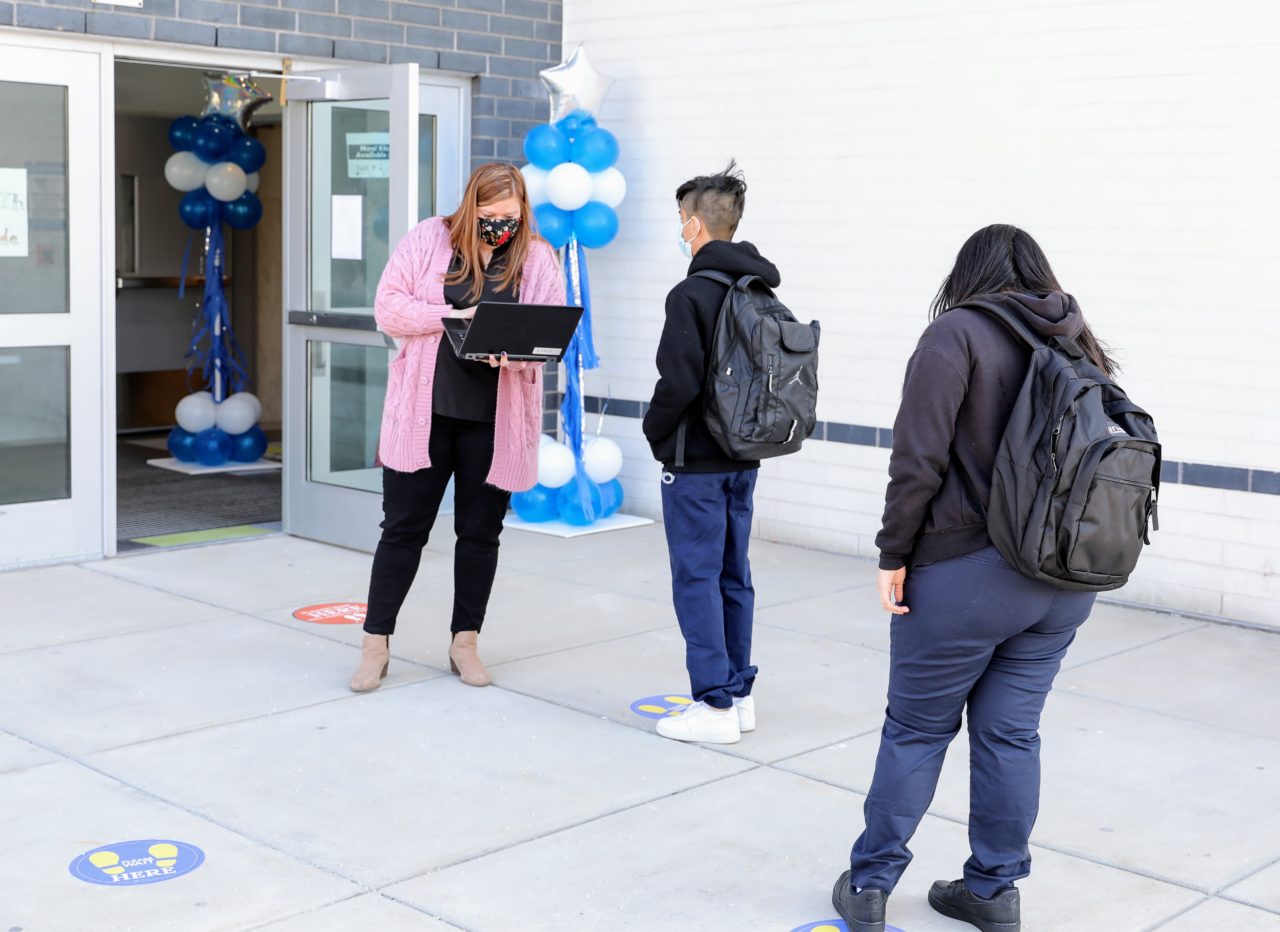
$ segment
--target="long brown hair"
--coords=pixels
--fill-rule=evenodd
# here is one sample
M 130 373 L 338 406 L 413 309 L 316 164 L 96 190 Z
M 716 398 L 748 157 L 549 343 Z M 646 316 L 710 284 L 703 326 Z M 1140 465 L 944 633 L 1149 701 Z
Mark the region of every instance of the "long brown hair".
M 532 212 L 523 175 L 516 167 L 505 163 L 488 163 L 475 169 L 470 178 L 458 209 L 444 219 L 449 229 L 452 249 L 461 256 L 461 268 L 445 277 L 446 284 L 458 284 L 470 281 L 469 301 L 477 301 L 483 291 L 485 271 L 481 258 L 481 241 L 478 230 L 479 208 L 513 196 L 520 201 L 521 209 L 520 223 L 505 253 L 505 266 L 500 282 L 500 289 L 513 290 L 519 287 L 526 258 L 532 245 L 540 240 L 533 228 Z
M 942 283 L 931 308 L 931 319 L 977 296 L 1004 292 L 1018 292 L 1028 294 L 1044 294 L 1064 291 L 1055 276 L 1041 247 L 1026 231 L 1012 225 L 994 224 L 979 230 L 970 236 L 958 253 L 954 267 Z M 1118 366 L 1107 345 L 1097 337 L 1086 323 L 1075 341 L 1095 365 L 1110 377 L 1117 371 Z

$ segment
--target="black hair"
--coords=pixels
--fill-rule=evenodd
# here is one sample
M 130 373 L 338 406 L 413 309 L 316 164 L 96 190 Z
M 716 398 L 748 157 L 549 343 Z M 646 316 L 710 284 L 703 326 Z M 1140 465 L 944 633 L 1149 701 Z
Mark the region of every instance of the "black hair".
M 953 268 L 943 281 L 931 306 L 931 319 L 975 297 L 1006 292 L 1041 295 L 1063 291 L 1052 270 L 1046 255 L 1031 235 L 1017 227 L 1005 224 L 993 224 L 977 231 L 968 238 L 957 255 Z M 1091 361 L 1108 375 L 1113 374 L 1118 367 L 1107 346 L 1094 335 L 1086 323 L 1077 341 Z
M 706 225 L 710 234 L 717 239 L 731 239 L 744 212 L 747 186 L 742 171 L 736 166 L 736 161 L 731 159 L 725 169 L 715 174 L 696 177 L 680 185 L 676 191 L 676 202 L 690 215 L 697 214 Z

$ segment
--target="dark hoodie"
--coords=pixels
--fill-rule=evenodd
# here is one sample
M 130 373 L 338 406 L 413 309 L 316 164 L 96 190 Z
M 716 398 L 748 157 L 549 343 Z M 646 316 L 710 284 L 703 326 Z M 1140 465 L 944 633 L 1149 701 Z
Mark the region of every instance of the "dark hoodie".
M 888 570 L 931 563 L 978 550 L 990 544 L 985 524 L 996 452 L 1026 373 L 1031 352 L 997 320 L 981 311 L 960 307 L 942 313 L 925 331 L 907 367 L 901 403 L 894 427 L 885 510 L 876 544 L 880 551 L 880 567 Z M 1043 296 L 1005 293 L 983 297 L 1015 312 L 1034 331 L 1045 338 L 1055 335 L 1077 336 L 1085 325 L 1081 310 L 1073 297 L 1056 291 Z
M 718 472 L 757 468 L 760 462 L 728 459 L 705 426 L 703 414 L 707 359 L 717 318 L 727 292 L 726 286 L 711 279 L 692 277 L 699 270 L 715 270 L 737 278 L 747 274 L 758 275 L 771 289 L 780 285 L 780 272 L 749 243 L 714 240 L 701 247 L 690 264 L 688 277 L 673 288 L 666 298 L 665 321 L 656 356 L 659 378 L 642 426 L 655 457 L 671 472 Z M 677 427 L 688 414 L 684 467 L 674 466 Z

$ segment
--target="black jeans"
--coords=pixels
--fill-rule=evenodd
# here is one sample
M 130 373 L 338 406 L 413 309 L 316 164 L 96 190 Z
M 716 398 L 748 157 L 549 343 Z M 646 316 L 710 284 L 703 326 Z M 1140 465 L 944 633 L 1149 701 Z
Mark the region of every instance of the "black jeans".
M 494 424 L 433 415 L 429 447 L 432 467 L 407 473 L 383 467 L 383 531 L 374 557 L 364 632 L 385 635 L 394 633 L 398 613 L 411 587 L 451 475 L 455 480 L 455 515 L 454 592 L 452 632 L 481 630 L 497 567 L 500 535 L 511 494 L 486 483 L 493 456 Z

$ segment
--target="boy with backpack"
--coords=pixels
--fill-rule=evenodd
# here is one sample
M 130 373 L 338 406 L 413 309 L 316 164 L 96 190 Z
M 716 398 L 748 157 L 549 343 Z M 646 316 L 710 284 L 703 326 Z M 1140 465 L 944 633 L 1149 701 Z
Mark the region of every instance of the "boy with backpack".
M 672 572 L 673 602 L 685 645 L 694 703 L 657 723 L 658 734 L 677 740 L 729 744 L 756 727 L 751 690 L 758 668 L 750 663 L 754 598 L 748 555 L 755 486 L 760 458 L 794 451 L 815 427 L 817 325 L 800 324 L 771 294 L 781 281 L 778 270 L 749 243 L 731 241 L 745 208 L 746 183 L 733 162 L 722 172 L 689 180 L 677 189 L 680 249 L 691 261 L 688 276 L 667 295 L 665 323 L 656 356 L 659 378 L 642 426 L 655 456 L 662 464 L 662 504 Z

